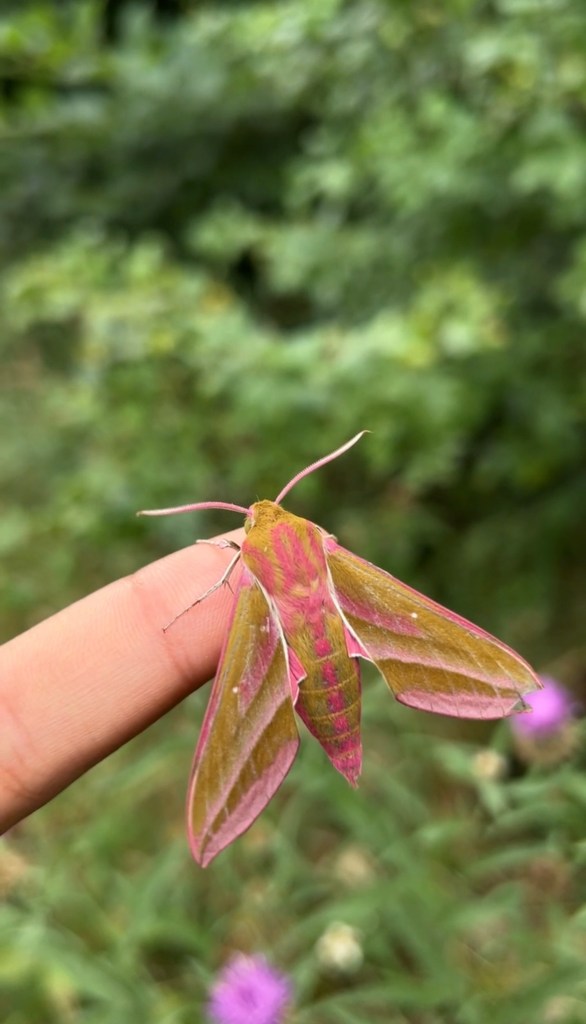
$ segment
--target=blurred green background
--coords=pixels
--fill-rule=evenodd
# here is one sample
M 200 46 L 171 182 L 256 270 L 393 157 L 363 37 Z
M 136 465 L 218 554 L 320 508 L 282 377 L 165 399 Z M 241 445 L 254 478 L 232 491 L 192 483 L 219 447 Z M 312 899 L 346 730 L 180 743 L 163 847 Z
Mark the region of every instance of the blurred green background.
M 242 503 L 274 495 L 293 473 L 365 427 L 373 431 L 349 454 L 299 486 L 287 506 L 337 533 L 343 543 L 517 646 L 535 664 L 585 696 L 584 604 L 586 357 L 586 13 L 583 0 L 301 0 L 259 2 L 3 0 L 0 17 L 0 619 L 3 640 L 104 583 L 235 521 L 224 515 L 137 522 L 135 509 L 213 498 Z M 297 1023 L 568 1024 L 586 1021 L 586 788 L 579 735 L 548 764 L 526 764 L 514 753 L 510 726 L 467 726 L 398 708 L 379 679 L 365 673 L 364 782 L 353 793 L 308 739 L 286 784 L 256 826 L 205 873 L 191 864 L 183 831 L 183 795 L 207 687 L 0 842 L 0 1017 L 9 1024 L 188 1024 L 203 1020 L 206 987 L 230 950 L 263 951 L 295 980 Z M 335 921 L 350 926 L 360 956 L 323 953 Z

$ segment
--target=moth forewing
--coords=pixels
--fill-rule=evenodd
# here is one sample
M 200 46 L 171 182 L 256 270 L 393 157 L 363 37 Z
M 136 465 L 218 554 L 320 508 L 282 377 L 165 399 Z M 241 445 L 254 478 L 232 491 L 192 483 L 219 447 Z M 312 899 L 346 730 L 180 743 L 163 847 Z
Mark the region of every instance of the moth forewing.
M 418 709 L 460 717 L 494 718 L 503 717 L 524 708 L 523 695 L 542 685 L 534 672 L 520 656 L 490 634 L 402 583 L 384 571 L 346 550 L 333 540 L 326 543 L 328 551 L 328 564 L 340 608 L 351 632 L 357 639 L 366 656 L 375 663 L 398 700 Z
M 205 866 L 227 845 L 248 828 L 265 807 L 286 776 L 296 755 L 299 741 L 293 710 L 286 654 L 282 638 L 265 598 L 253 577 L 243 568 L 236 592 L 229 626 L 195 756 L 187 802 L 188 831 L 192 853 L 201 866 Z

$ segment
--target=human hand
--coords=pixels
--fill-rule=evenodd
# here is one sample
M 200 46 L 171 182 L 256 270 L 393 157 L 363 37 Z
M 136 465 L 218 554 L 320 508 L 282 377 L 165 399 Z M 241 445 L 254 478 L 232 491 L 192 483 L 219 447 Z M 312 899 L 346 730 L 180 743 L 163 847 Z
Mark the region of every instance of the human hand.
M 232 549 L 202 544 L 183 549 L 89 595 L 0 647 L 0 833 L 6 830 L 61 791 L 76 778 L 142 730 L 210 678 L 217 664 L 231 600 L 229 587 L 221 587 L 164 633 L 162 627 L 219 579 L 234 553 Z M 243 531 L 238 529 L 224 535 L 241 543 Z

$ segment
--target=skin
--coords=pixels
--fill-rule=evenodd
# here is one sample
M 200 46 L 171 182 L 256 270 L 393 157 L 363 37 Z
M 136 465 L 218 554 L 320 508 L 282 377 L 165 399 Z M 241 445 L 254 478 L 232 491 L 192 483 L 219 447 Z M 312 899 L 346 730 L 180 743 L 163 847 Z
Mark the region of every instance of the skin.
M 198 608 L 183 615 L 166 634 L 161 627 L 219 580 L 235 551 L 201 543 L 177 552 L 91 594 L 0 647 L 0 832 L 8 829 L 56 795 L 79 776 L 145 728 L 213 676 L 217 664 L 231 600 L 230 589 L 225 586 L 209 596 Z M 244 530 L 236 530 L 222 536 L 241 543 Z

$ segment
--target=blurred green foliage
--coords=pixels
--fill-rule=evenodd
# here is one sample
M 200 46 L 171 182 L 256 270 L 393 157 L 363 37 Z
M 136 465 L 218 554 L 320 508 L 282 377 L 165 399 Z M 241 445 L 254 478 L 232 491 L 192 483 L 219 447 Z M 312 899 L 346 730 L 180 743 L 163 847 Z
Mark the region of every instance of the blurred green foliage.
M 586 12 L 582 0 L 295 0 L 235 3 L 20 0 L 0 10 L 0 620 L 4 639 L 93 588 L 230 521 L 227 517 L 136 522 L 136 508 L 215 498 L 243 503 L 276 493 L 291 474 L 365 427 L 373 432 L 351 453 L 298 487 L 287 506 L 336 532 L 343 543 L 518 645 L 536 664 L 563 665 L 572 683 L 583 679 L 586 365 Z M 229 947 L 265 947 L 297 976 L 301 1022 L 388 1020 L 392 1024 L 585 1021 L 584 784 L 571 766 L 482 788 L 471 767 L 482 732 L 429 742 L 424 716 L 405 716 L 378 687 L 368 695 L 366 780 L 358 796 L 345 790 L 309 744 L 272 813 L 203 876 L 188 862 L 181 830 L 184 777 L 197 730 L 191 702 L 94 772 L 6 841 L 0 871 L 8 898 L 0 914 L 0 980 L 8 1023 L 195 1021 L 203 986 Z M 366 965 L 351 980 L 320 976 L 313 945 L 328 922 L 342 918 L 363 931 Z M 357 888 L 336 880 L 335 864 L 346 847 L 357 845 L 370 870 Z

